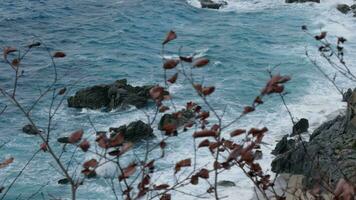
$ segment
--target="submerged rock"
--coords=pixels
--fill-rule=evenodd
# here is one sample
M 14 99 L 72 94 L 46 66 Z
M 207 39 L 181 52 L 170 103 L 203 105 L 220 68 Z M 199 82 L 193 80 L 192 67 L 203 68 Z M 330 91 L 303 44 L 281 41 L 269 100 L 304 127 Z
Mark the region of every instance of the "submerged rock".
M 320 0 L 287 0 L 284 2 L 289 3 L 302 3 L 311 2 L 320 3 Z
M 332 120 L 324 123 L 314 131 L 310 138 L 309 142 L 296 142 L 296 144 L 286 148 L 281 148 L 289 145 L 285 138 L 279 144 L 279 149 L 274 152 L 280 154 L 272 161 L 272 171 L 276 173 L 287 173 L 303 175 L 306 177 L 305 181 L 308 187 L 319 181 L 321 177 L 325 180 L 327 177 L 331 183 L 336 184 L 339 179 L 343 178 L 350 181 L 354 184 L 356 184 L 356 150 L 355 146 L 356 142 L 356 90 L 354 90 L 349 100 L 349 106 L 344 116 L 338 116 Z
M 153 130 L 149 125 L 140 120 L 138 121 L 132 122 L 127 125 L 123 125 L 117 128 L 113 127 L 109 128 L 109 132 L 112 132 L 113 134 L 118 133 L 120 132 L 124 134 L 124 136 L 125 140 L 129 141 L 134 142 L 151 137 L 154 137 Z
M 124 108 L 130 105 L 136 106 L 137 108 L 141 108 L 145 106 L 150 98 L 149 95 L 149 91 L 152 86 L 147 85 L 145 86 L 137 86 L 135 87 L 128 84 L 126 79 L 118 80 L 111 84 L 107 84 L 97 85 L 90 87 L 82 89 L 76 92 L 74 96 L 72 96 L 67 99 L 69 107 L 80 108 L 85 108 L 96 109 L 105 108 L 111 110 L 117 108 Z
M 202 7 L 203 8 L 215 9 L 219 9 L 221 7 L 228 4 L 226 3 L 228 2 L 223 1 L 219 2 L 215 2 L 211 0 L 199 0 Z
M 217 182 L 218 186 L 227 187 L 235 187 L 236 185 L 234 182 L 226 180 L 221 180 L 223 181 L 219 181 L 218 184 Z
M 23 132 L 30 135 L 36 135 L 42 130 L 37 130 L 35 127 L 30 124 L 26 124 L 28 125 L 25 125 L 22 129 Z

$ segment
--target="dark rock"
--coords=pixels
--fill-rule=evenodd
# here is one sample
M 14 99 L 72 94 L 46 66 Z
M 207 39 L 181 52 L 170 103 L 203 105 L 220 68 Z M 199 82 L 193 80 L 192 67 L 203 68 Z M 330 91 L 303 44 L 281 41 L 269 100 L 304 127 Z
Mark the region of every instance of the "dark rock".
M 217 9 L 218 9 L 223 6 L 228 4 L 227 3 L 227 2 L 224 1 L 220 2 L 215 2 L 211 0 L 199 0 L 201 4 L 202 8 Z
M 236 185 L 234 182 L 226 180 L 221 180 L 223 181 L 218 181 L 218 183 L 216 183 L 220 186 L 225 187 L 235 187 Z
M 288 151 L 293 148 L 294 148 L 295 144 L 296 144 L 295 140 L 292 139 L 288 140 L 288 135 L 285 135 L 277 144 L 275 148 L 272 152 L 273 155 L 277 155 L 282 154 Z
M 125 140 L 133 142 L 136 142 L 140 140 L 152 137 L 154 137 L 153 130 L 149 125 L 140 120 L 138 121 L 132 122 L 128 125 L 124 125 L 117 128 L 112 128 L 114 127 L 109 128 L 109 131 L 113 133 L 112 135 L 120 132 L 124 134 L 124 136 Z
M 293 131 L 291 135 L 292 136 L 298 135 L 304 133 L 308 132 L 309 124 L 308 120 L 304 118 L 300 119 L 293 127 Z
M 330 182 L 336 183 L 341 178 L 351 181 L 354 184 L 356 184 L 356 149 L 354 148 L 356 139 L 356 123 L 352 123 L 356 120 L 356 90 L 354 90 L 349 102 L 350 103 L 345 115 L 341 116 L 338 116 L 334 119 L 324 123 L 314 131 L 310 138 L 309 142 L 298 142 L 291 148 L 277 156 L 272 163 L 272 171 L 278 173 L 287 173 L 304 175 L 306 178 L 305 180 L 306 186 L 311 186 L 319 181 L 322 176 L 324 180 L 328 178 Z
M 350 6 L 351 10 L 356 11 L 356 4 L 354 4 Z
M 284 2 L 289 3 L 302 3 L 311 2 L 320 3 L 320 0 L 287 0 Z
M 130 105 L 136 106 L 137 108 L 141 108 L 145 106 L 150 98 L 149 95 L 149 91 L 152 86 L 134 87 L 128 84 L 126 79 L 121 79 L 123 80 L 118 80 L 112 84 L 102 85 L 97 85 L 79 90 L 75 95 L 68 98 L 68 106 L 76 108 L 85 108 L 96 109 L 105 108 L 111 110 L 117 108 L 124 108 Z
M 34 135 L 38 134 L 41 130 L 37 130 L 35 127 L 30 124 L 26 124 L 28 125 L 25 125 L 22 129 L 23 132 L 30 135 Z
M 158 125 L 158 129 L 163 131 L 163 127 L 167 124 L 173 125 L 178 128 L 183 126 L 194 119 L 195 115 L 194 111 L 184 109 L 180 111 L 175 113 L 169 114 L 165 114 L 162 116 Z
M 339 4 L 338 3 L 337 8 L 341 13 L 346 14 L 351 11 L 350 5 L 349 7 L 347 4 Z

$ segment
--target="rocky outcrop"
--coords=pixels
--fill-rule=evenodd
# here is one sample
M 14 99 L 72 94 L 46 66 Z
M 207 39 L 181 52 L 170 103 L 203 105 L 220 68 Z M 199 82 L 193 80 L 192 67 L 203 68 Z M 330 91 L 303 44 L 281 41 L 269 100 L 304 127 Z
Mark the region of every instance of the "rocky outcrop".
M 345 4 L 338 4 L 336 8 L 342 13 L 345 14 L 349 14 L 350 12 L 353 13 L 353 16 L 356 17 L 356 4 L 350 5 L 352 6 Z
M 166 125 L 172 125 L 177 128 L 181 127 L 188 123 L 194 119 L 195 115 L 194 111 L 192 110 L 182 109 L 184 110 L 179 111 L 175 113 L 168 114 L 164 114 L 161 118 L 159 122 L 158 127 L 159 130 L 163 130 L 163 127 Z
M 120 132 L 124 134 L 125 141 L 136 142 L 140 140 L 152 137 L 154 137 L 153 130 L 149 125 L 140 120 L 138 121 L 132 122 L 127 125 L 123 125 L 117 128 L 111 127 L 110 129 L 109 127 L 109 132 L 112 132 L 111 137 L 115 134 Z
M 82 89 L 76 92 L 74 96 L 72 96 L 67 99 L 69 107 L 80 108 L 87 108 L 94 109 L 105 108 L 111 110 L 117 108 L 124 108 L 130 105 L 136 106 L 138 108 L 143 108 L 147 103 L 149 98 L 149 91 L 152 86 L 137 86 L 135 87 L 128 84 L 126 79 L 118 80 L 111 84 L 107 84 L 97 85 L 90 87 Z
M 23 125 L 22 131 L 27 134 L 32 135 L 36 135 L 42 131 L 37 129 L 33 126 L 34 125 L 28 124 L 24 126 Z
M 202 7 L 202 8 L 217 9 L 221 8 L 222 6 L 227 5 L 227 2 L 223 1 L 217 2 L 215 2 L 211 0 L 199 0 Z
M 289 3 L 302 3 L 311 2 L 320 3 L 320 0 L 287 0 L 284 2 Z
M 272 171 L 279 173 L 286 173 L 303 175 L 306 177 L 305 182 L 309 186 L 327 177 L 331 183 L 336 184 L 339 179 L 343 178 L 356 184 L 356 99 L 356 90 L 354 90 L 351 96 L 348 100 L 350 106 L 348 108 L 345 115 L 336 117 L 336 118 L 323 124 L 313 132 L 308 142 L 302 142 L 299 140 L 289 140 L 285 137 L 278 143 L 274 152 L 277 156 L 272 163 Z

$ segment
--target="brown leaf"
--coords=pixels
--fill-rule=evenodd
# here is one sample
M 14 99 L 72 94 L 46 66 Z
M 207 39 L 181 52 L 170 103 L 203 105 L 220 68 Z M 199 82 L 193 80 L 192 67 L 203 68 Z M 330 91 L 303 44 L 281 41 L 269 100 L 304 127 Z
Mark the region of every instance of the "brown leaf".
M 163 66 L 164 69 L 172 69 L 176 67 L 179 63 L 179 62 L 178 60 L 170 59 L 168 60 L 166 60 Z
M 204 58 L 200 58 L 196 60 L 195 60 L 193 64 L 193 66 L 199 68 L 204 66 L 208 64 L 209 63 L 209 59 Z
M 84 133 L 83 129 L 79 129 L 81 130 L 78 130 L 74 132 L 69 136 L 68 141 L 69 143 L 73 144 L 79 142 L 81 140 Z
M 5 47 L 3 50 L 4 59 L 7 60 L 7 55 L 9 54 L 17 51 L 17 49 L 12 47 Z
M 182 160 L 177 163 L 176 164 L 175 169 L 175 173 L 176 173 L 183 167 L 187 167 L 191 166 L 191 159 L 184 159 L 186 160 Z
M 199 115 L 200 119 L 203 120 L 207 119 L 210 115 L 209 112 L 201 112 Z
M 209 87 L 204 87 L 202 90 L 202 94 L 205 96 L 207 96 L 211 94 L 215 91 L 215 87 L 213 86 Z
M 160 199 L 161 200 L 171 200 L 171 194 L 165 193 L 167 194 L 163 194 Z
M 92 160 L 89 160 L 83 163 L 83 168 L 93 168 L 97 167 L 98 163 L 99 162 L 95 159 L 90 159 Z
M 200 178 L 207 179 L 209 178 L 209 171 L 208 170 L 203 168 L 203 169 L 200 170 L 197 174 Z
M 178 73 L 175 73 L 171 78 L 167 80 L 169 83 L 174 84 L 176 81 L 178 77 Z
M 345 179 L 341 178 L 338 182 L 334 192 L 334 194 L 337 199 L 342 199 L 340 198 L 341 196 L 343 200 L 353 200 L 353 198 L 355 195 L 355 190 L 356 190 L 352 183 L 347 182 Z
M 157 85 L 157 86 L 152 87 L 149 92 L 152 99 L 156 100 L 157 99 L 162 97 L 163 96 L 164 88 L 160 86 Z
M 212 130 L 201 130 L 203 131 L 198 131 L 193 134 L 194 139 L 195 138 L 204 137 L 215 137 L 217 136 L 217 132 Z
M 12 65 L 16 67 L 20 64 L 20 60 L 16 58 L 14 60 L 13 58 Z
M 169 107 L 163 105 L 159 108 L 159 112 L 162 113 L 163 113 L 170 109 Z
M 327 35 L 327 32 L 321 32 L 320 35 L 316 35 L 315 38 L 316 40 L 320 40 L 324 39 Z
M 245 129 L 237 129 L 235 130 L 230 133 L 231 138 L 232 137 L 239 136 L 240 135 L 247 132 L 246 131 Z
M 119 177 L 119 180 L 122 181 L 122 180 L 127 178 L 134 174 L 136 170 L 136 165 L 137 167 L 136 163 L 133 163 L 131 164 L 127 167 L 124 169 L 123 169 L 122 173 Z
M 5 168 L 6 167 L 14 161 L 14 159 L 15 158 L 11 157 L 5 160 L 1 163 L 0 164 L 0 169 L 3 168 Z
M 57 52 L 55 52 L 53 56 L 55 58 L 63 58 L 67 55 L 63 52 L 59 51 Z
M 199 179 L 198 175 L 193 175 L 191 178 L 190 183 L 193 185 L 197 185 L 199 183 Z
M 245 108 L 244 106 L 244 110 L 243 113 L 246 114 L 247 114 L 254 111 L 255 109 L 255 108 L 250 106 L 246 106 Z
M 111 139 L 110 137 L 109 143 L 109 147 L 116 147 L 122 144 L 123 144 L 124 140 L 124 134 L 122 133 L 116 133 Z
M 165 190 L 169 188 L 170 186 L 167 184 L 163 184 L 159 185 L 155 185 L 153 186 L 154 190 Z
M 166 36 L 165 40 L 163 41 L 162 45 L 164 45 L 173 40 L 177 38 L 177 36 L 175 32 L 171 30 Z
M 198 148 L 204 147 L 208 147 L 210 145 L 210 141 L 207 139 L 206 139 L 201 142 L 200 143 L 198 146 Z
M 88 142 L 85 138 L 80 144 L 79 147 L 85 152 L 87 152 L 90 147 L 90 145 L 89 140 Z

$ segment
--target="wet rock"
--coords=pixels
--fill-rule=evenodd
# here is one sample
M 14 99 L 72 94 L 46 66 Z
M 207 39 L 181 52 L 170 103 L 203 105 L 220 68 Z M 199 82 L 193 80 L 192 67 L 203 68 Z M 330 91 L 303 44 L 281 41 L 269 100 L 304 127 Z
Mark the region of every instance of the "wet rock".
M 236 185 L 234 182 L 226 180 L 221 180 L 223 181 L 219 181 L 218 184 L 217 182 L 218 186 L 227 187 L 235 187 Z
M 288 140 L 288 135 L 285 135 L 277 144 L 275 148 L 272 152 L 273 155 L 277 155 L 282 154 L 289 151 L 290 149 L 294 148 L 295 144 L 296 144 L 295 140 L 291 139 Z
M 302 175 L 306 176 L 305 181 L 306 186 L 311 186 L 319 181 L 321 177 L 325 180 L 325 178 L 328 178 L 330 182 L 336 184 L 339 179 L 344 178 L 351 181 L 354 184 L 356 184 L 356 151 L 355 147 L 356 137 L 356 124 L 351 123 L 355 117 L 356 119 L 356 114 L 355 110 L 356 106 L 356 90 L 354 90 L 350 98 L 348 107 L 345 115 L 339 116 L 329 121 L 324 123 L 315 130 L 311 136 L 309 142 L 298 142 L 291 148 L 286 148 L 287 151 L 276 152 L 274 153 L 279 153 L 272 163 L 272 171 L 278 173 L 288 173 Z
M 201 4 L 202 8 L 217 9 L 218 9 L 223 6 L 228 4 L 226 3 L 228 2 L 223 1 L 219 2 L 215 2 L 211 0 L 199 0 Z
M 173 125 L 178 128 L 183 126 L 194 119 L 195 115 L 195 113 L 191 110 L 184 109 L 175 113 L 167 114 L 165 114 L 162 116 L 158 125 L 158 129 L 163 131 L 163 127 L 168 124 Z
M 38 134 L 41 130 L 37 130 L 35 127 L 30 124 L 26 124 L 28 125 L 25 125 L 22 129 L 23 132 L 30 135 L 34 135 Z
M 113 127 L 109 128 L 109 132 L 113 132 L 111 136 L 113 136 L 113 134 L 118 133 L 120 132 L 124 134 L 125 140 L 133 142 L 136 142 L 140 140 L 152 137 L 154 137 L 153 130 L 149 125 L 140 120 L 138 121 L 132 122 L 127 125 L 119 126 L 121 127 L 115 128 Z
M 311 2 L 320 3 L 320 0 L 287 0 L 284 2 L 289 3 L 302 3 Z
M 293 131 L 291 135 L 292 136 L 298 135 L 304 133 L 308 132 L 309 124 L 308 120 L 304 118 L 300 119 L 293 127 Z
M 111 84 L 105 84 L 97 85 L 90 87 L 82 89 L 76 92 L 74 96 L 72 96 L 67 99 L 69 107 L 80 108 L 98 109 L 103 108 L 110 110 L 117 108 L 125 108 L 131 105 L 141 108 L 145 106 L 150 98 L 149 95 L 149 91 L 152 86 L 139 86 L 135 87 L 128 84 L 126 79 L 118 80 Z
M 346 14 L 350 12 L 351 10 L 350 6 L 346 4 L 339 4 L 338 3 L 337 8 L 341 13 Z

